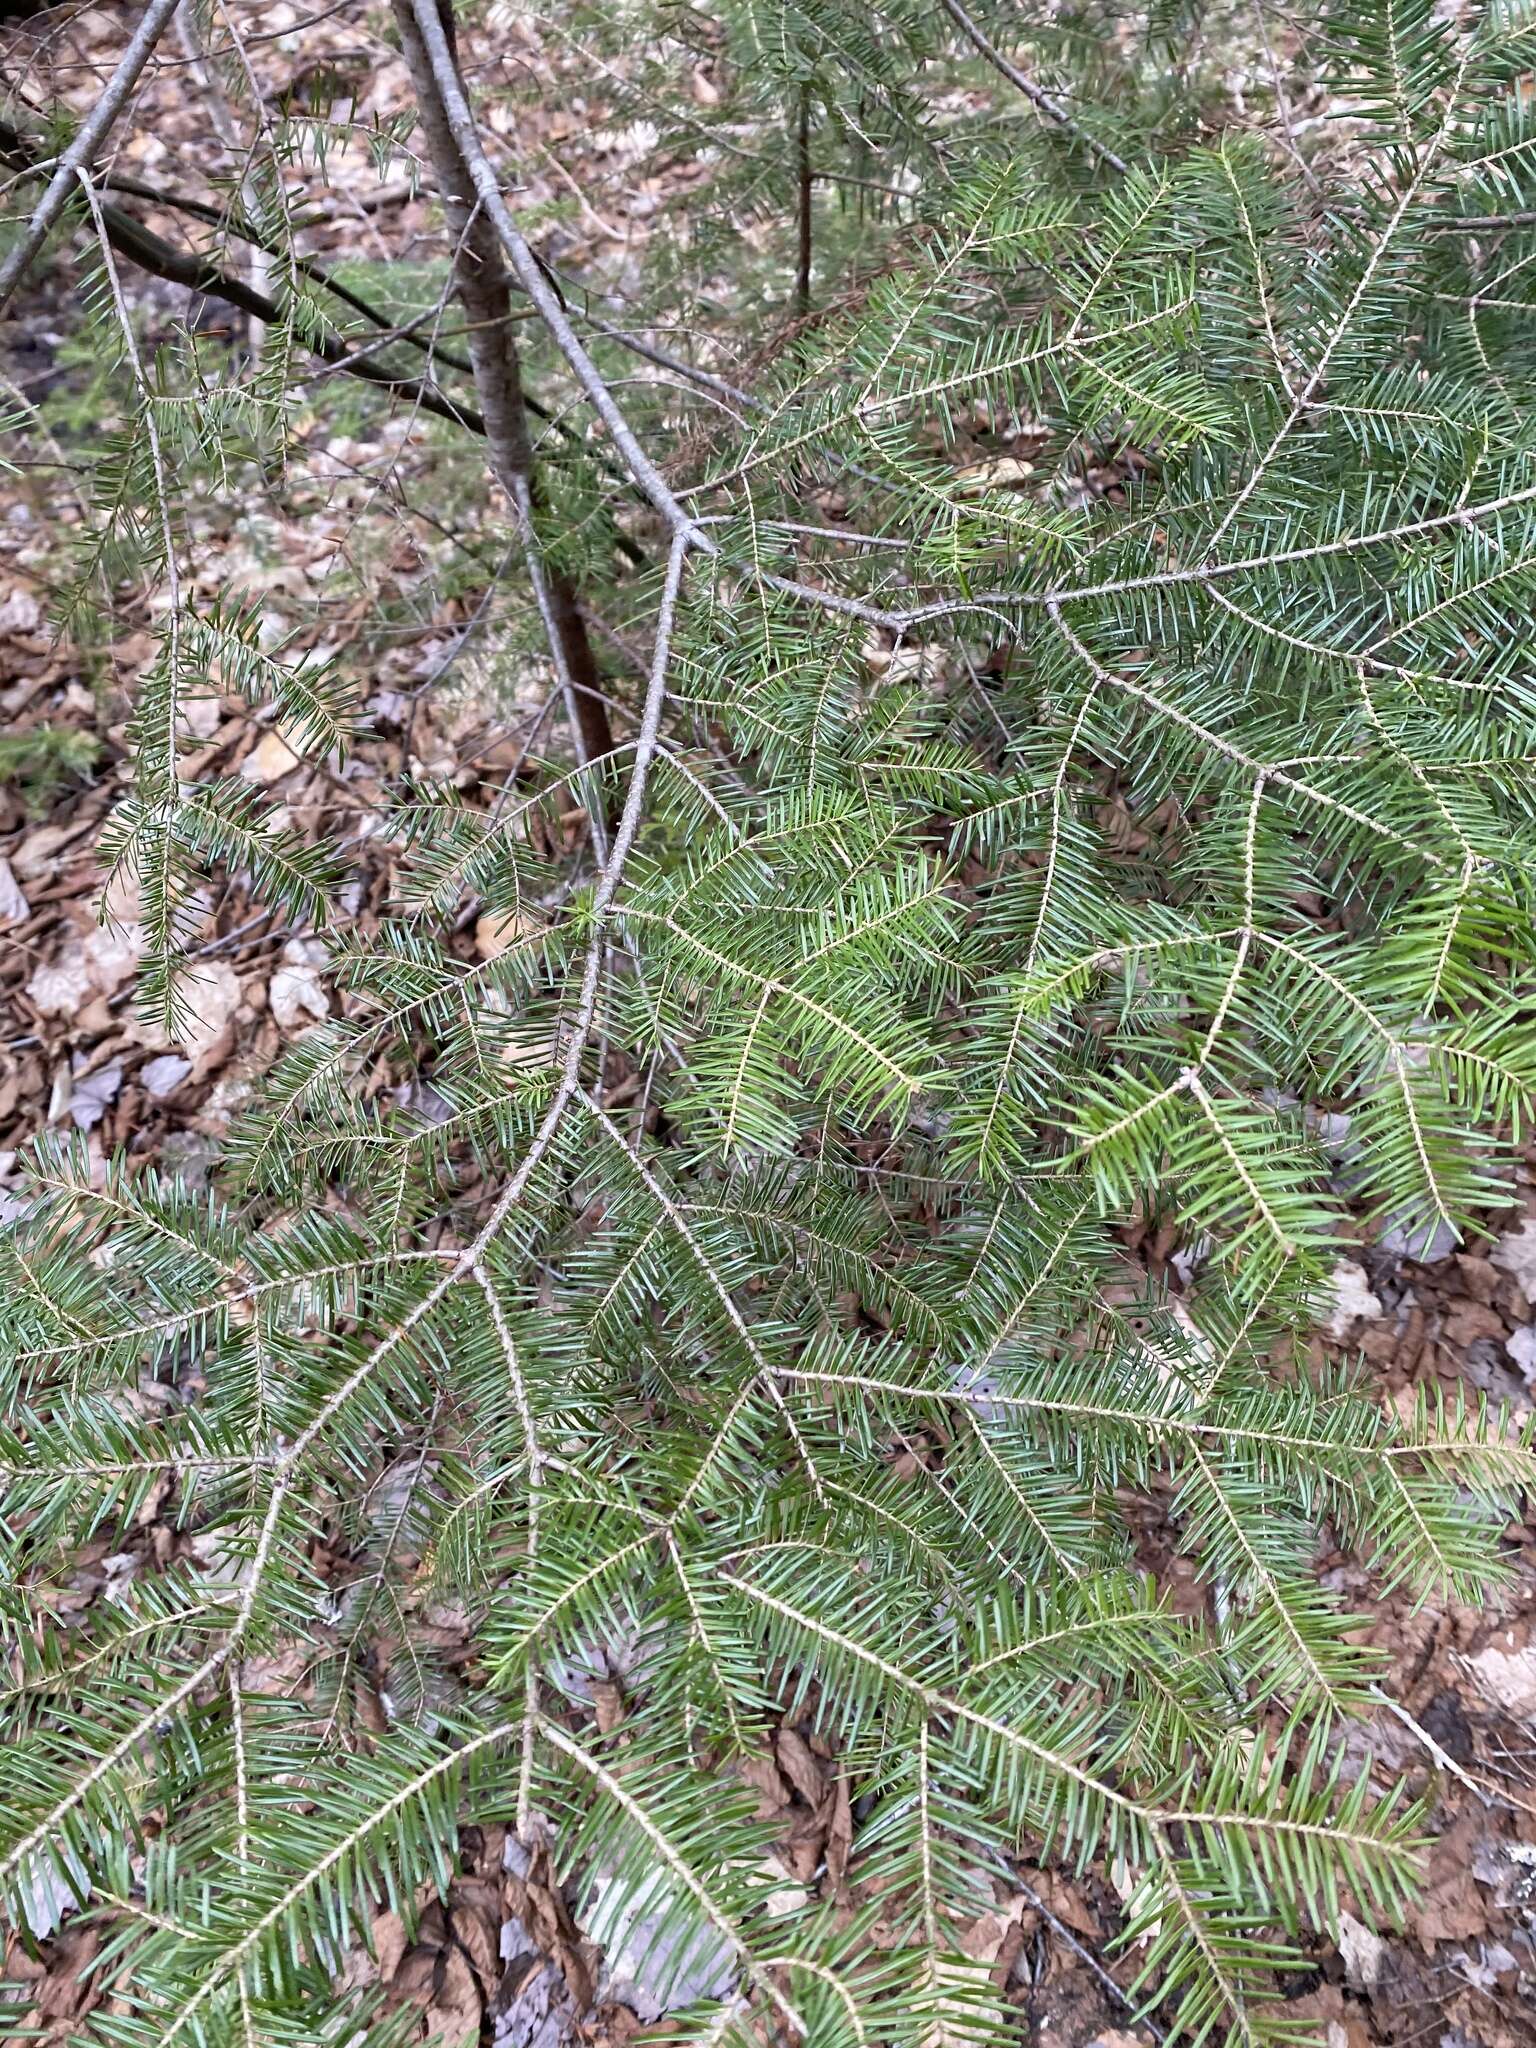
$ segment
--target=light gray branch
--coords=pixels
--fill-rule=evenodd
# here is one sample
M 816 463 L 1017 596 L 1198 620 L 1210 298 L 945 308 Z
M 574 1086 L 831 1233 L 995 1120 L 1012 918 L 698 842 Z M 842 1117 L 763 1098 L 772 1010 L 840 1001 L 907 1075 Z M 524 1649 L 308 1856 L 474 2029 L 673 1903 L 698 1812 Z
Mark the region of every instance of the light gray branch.
M 513 271 L 607 429 L 632 476 L 674 533 L 685 533 L 703 554 L 716 554 L 716 543 L 698 528 L 639 443 L 612 394 L 575 331 L 557 292 L 553 289 L 503 201 L 496 174 L 485 155 L 457 71 L 435 0 L 411 0 L 412 12 L 425 47 L 448 124 L 483 209 L 493 225 Z
M 1108 167 L 1119 173 L 1126 173 L 1127 163 L 1087 133 L 1057 100 L 1014 64 L 997 48 L 956 0 L 940 0 L 940 4 L 973 45 L 999 73 L 1020 91 L 1038 110 L 1072 136 Z
M 0 266 L 0 309 L 4 308 L 75 190 L 79 173 L 90 168 L 134 88 L 152 51 L 174 16 L 180 0 L 151 0 L 103 93 L 60 158 L 22 236 Z

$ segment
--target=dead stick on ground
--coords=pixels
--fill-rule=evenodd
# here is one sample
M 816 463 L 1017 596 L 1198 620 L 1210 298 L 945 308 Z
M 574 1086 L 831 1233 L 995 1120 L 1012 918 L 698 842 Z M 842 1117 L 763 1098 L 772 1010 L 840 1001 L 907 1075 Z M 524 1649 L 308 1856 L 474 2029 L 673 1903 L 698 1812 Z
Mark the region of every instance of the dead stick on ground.
M 1442 1747 L 1405 1706 L 1394 1700 L 1378 1685 L 1370 1687 L 1371 1697 L 1411 1732 L 1423 1747 L 1437 1769 L 1454 1778 L 1476 1797 L 1483 1806 L 1490 1807 L 1498 1803 L 1512 1804 L 1528 1812 L 1535 1810 L 1518 1797 L 1504 1792 L 1496 1792 L 1481 1784 Z

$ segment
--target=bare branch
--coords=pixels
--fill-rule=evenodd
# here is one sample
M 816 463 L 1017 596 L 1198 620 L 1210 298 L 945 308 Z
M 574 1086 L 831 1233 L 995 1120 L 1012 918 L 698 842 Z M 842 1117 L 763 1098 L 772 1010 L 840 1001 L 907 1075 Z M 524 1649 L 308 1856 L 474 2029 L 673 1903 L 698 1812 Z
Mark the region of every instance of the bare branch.
M 535 600 L 549 646 L 580 766 L 611 754 L 613 731 L 598 690 L 599 671 L 577 595 L 568 578 L 547 566 L 534 526 L 537 480 L 522 391 L 520 360 L 511 325 L 511 302 L 495 234 L 482 206 L 471 197 L 469 170 L 449 120 L 442 82 L 405 0 L 396 0 L 395 15 L 453 243 L 453 285 L 467 318 L 470 359 L 484 417 L 491 467 L 512 503 Z M 600 854 L 605 849 L 600 807 L 593 810 L 593 828 Z
M 715 554 L 716 544 L 698 528 L 641 446 L 575 330 L 563 306 L 502 199 L 496 175 L 481 146 L 435 0 L 410 0 L 410 7 L 427 54 L 448 125 L 471 182 L 522 288 L 538 309 L 552 337 L 610 434 L 632 476 L 675 534 L 681 532 L 704 554 Z
M 1020 91 L 1042 113 L 1090 151 L 1098 159 L 1116 172 L 1125 173 L 1128 168 L 1126 162 L 1087 133 L 1057 100 L 1014 64 L 997 48 L 956 0 L 940 0 L 941 5 L 973 45 L 999 73 Z
M 174 16 L 180 0 L 151 0 L 102 95 L 62 156 L 21 237 L 0 265 L 0 309 L 4 308 L 65 207 L 76 186 L 79 172 L 89 169 L 127 101 L 151 53 Z

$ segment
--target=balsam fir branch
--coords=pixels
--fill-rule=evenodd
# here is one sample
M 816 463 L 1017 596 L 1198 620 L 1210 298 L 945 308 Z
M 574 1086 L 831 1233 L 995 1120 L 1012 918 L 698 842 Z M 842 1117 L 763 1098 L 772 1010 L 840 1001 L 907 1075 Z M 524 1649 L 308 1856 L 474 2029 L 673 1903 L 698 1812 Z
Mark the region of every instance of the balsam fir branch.
M 685 2040 L 935 2047 L 1015 2038 L 1007 2006 L 958 1939 L 1012 1858 L 1121 1872 L 1135 1999 L 1179 2040 L 1287 2039 L 1284 1981 L 1308 1935 L 1406 1909 L 1422 1817 L 1389 1774 L 1347 1773 L 1340 1723 L 1377 1697 L 1381 1670 L 1313 1566 L 1321 1526 L 1395 1588 L 1480 1601 L 1499 1583 L 1497 1533 L 1531 1474 L 1529 1431 L 1471 1401 L 1384 1408 L 1346 1359 L 1321 1376 L 1273 1366 L 1314 1315 L 1351 1208 L 1412 1247 L 1470 1232 L 1503 1198 L 1535 1085 L 1528 833 L 1536 716 L 1520 628 L 1536 587 L 1536 471 L 1529 350 L 1535 30 L 1520 7 L 1323 10 L 1314 26 L 1351 125 L 1305 169 L 1260 134 L 1194 135 L 1162 106 L 1159 42 L 1098 62 L 985 10 L 733 5 L 697 52 L 689 19 L 660 57 L 648 6 L 578 24 L 615 95 L 677 91 L 699 57 L 728 79 L 721 106 L 675 110 L 689 149 L 727 143 L 712 204 L 777 209 L 771 276 L 735 309 L 756 368 L 619 328 L 549 267 L 486 145 L 460 60 L 484 25 L 406 0 L 393 11 L 448 232 L 444 292 L 469 328 L 467 358 L 415 327 L 416 398 L 471 373 L 490 471 L 511 506 L 505 590 L 549 688 L 541 741 L 486 812 L 424 782 L 400 786 L 382 822 L 395 884 L 380 927 L 337 945 L 342 1012 L 291 1043 L 236 1124 L 213 1192 L 52 1142 L 33 1148 L 25 1212 L 0 1235 L 6 1363 L 4 1885 L 18 1923 L 52 1897 L 103 1922 L 111 1992 L 80 2038 L 126 2044 L 395 2038 L 349 1961 L 384 1904 L 412 1924 L 471 1820 L 549 1847 L 579 1912 L 653 1943 L 657 1982 L 715 1985 L 672 2019 Z M 173 1034 L 197 1003 L 201 884 L 219 872 L 321 930 L 348 869 L 247 785 L 190 773 L 184 705 L 210 693 L 268 706 L 298 754 L 333 755 L 365 726 L 342 663 L 306 661 L 182 575 L 194 510 L 284 452 L 291 349 L 349 364 L 381 326 L 287 250 L 262 307 L 287 323 L 254 366 L 142 342 L 102 152 L 133 79 L 67 155 L 92 335 L 118 376 L 124 432 L 97 462 L 79 600 L 122 546 L 170 602 L 131 728 L 137 779 L 105 842 L 144 903 L 147 999 Z M 786 1714 L 814 1724 L 860 1804 L 847 1871 L 786 1908 L 737 1766 Z M 82 1540 L 150 1511 L 197 1535 L 201 1560 L 143 1575 L 85 1632 L 50 1619 L 48 1590 Z M 1137 1563 L 1123 1495 L 1153 1489 L 1218 1598 L 1211 1622 L 1176 1613 Z M 1129 1272 L 1114 1226 L 1137 1210 L 1174 1223 L 1195 1277 L 1176 1299 Z M 345 1709 L 361 1646 L 385 1627 L 414 1667 L 373 1729 Z M 701 321 L 683 236 L 653 263 L 653 332 Z M 609 1642 L 633 1646 L 621 1729 L 598 1726 L 582 1664 Z M 448 1685 L 425 1613 L 441 1597 L 469 1617 L 475 1682 Z M 835 216 L 836 177 L 879 187 L 882 149 L 912 215 Z M 505 922 L 508 943 L 469 965 L 451 944 L 465 911 Z M 274 1698 L 259 1667 L 297 1645 L 312 1697 Z M 1348 1185 L 1327 1170 L 1317 1114 L 1349 1111 Z M 925 94 L 935 67 L 973 95 L 940 134 Z M 340 1601 L 315 1564 L 324 1530 L 360 1563 Z M 364 1083 L 430 1076 L 439 1117 Z M 559 424 L 531 435 L 525 365 Z M 1019 452 L 960 459 L 975 429 Z M 975 96 L 1018 89 L 1001 128 Z M 815 305 L 841 246 L 847 291 Z

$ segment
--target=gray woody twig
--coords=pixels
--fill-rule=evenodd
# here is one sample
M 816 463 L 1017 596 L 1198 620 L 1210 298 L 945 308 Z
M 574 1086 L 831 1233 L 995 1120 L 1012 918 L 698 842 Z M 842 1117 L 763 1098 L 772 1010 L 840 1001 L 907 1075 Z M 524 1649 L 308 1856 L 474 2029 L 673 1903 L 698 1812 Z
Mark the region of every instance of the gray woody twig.
M 89 169 L 129 97 L 149 57 L 175 13 L 180 0 L 151 0 L 103 93 L 60 158 L 22 236 L 0 266 L 0 310 L 6 305 L 27 268 L 43 245 L 75 189 L 80 171 Z
M 999 73 L 1013 85 L 1042 113 L 1072 136 L 1109 168 L 1123 174 L 1128 168 L 1126 162 L 1087 133 L 1057 100 L 1009 60 L 990 40 L 956 0 L 940 0 L 940 4 L 973 45 Z

